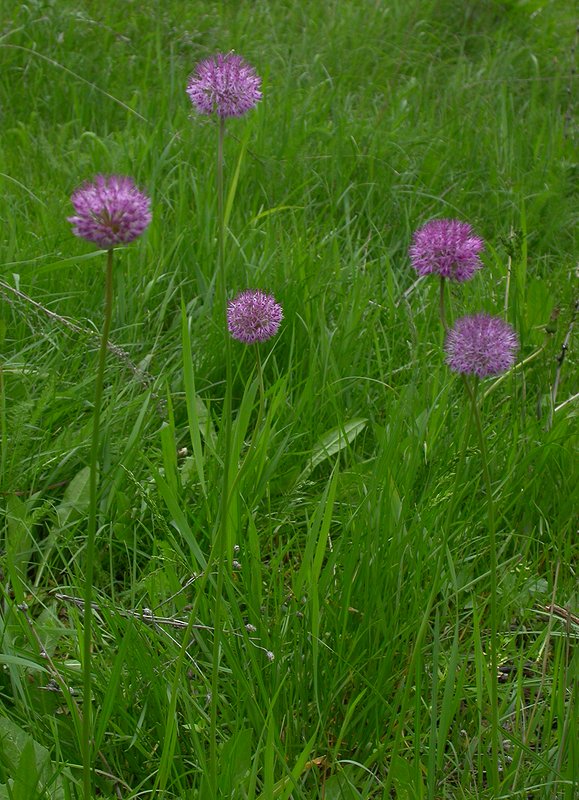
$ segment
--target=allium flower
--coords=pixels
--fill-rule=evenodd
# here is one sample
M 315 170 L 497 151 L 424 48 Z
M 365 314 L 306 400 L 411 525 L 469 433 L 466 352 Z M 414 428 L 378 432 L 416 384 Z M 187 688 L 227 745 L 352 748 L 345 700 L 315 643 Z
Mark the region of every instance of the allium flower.
M 475 235 L 470 224 L 456 220 L 442 219 L 431 221 L 415 232 L 410 250 L 410 257 L 413 266 L 420 276 L 433 273 L 445 278 L 459 282 L 467 281 L 483 266 L 478 253 L 484 249 L 484 241 Z
M 276 303 L 274 297 L 258 290 L 247 290 L 240 294 L 228 304 L 227 314 L 228 330 L 234 338 L 247 344 L 264 341 L 270 338 L 276 334 L 283 318 L 282 307 Z
M 151 221 L 150 198 L 138 190 L 131 178 L 113 175 L 111 176 L 97 175 L 93 183 L 87 182 L 76 190 L 71 198 L 76 214 L 67 220 L 73 224 L 73 233 L 105 249 L 109 249 L 119 244 L 127 244 L 142 234 Z
M 241 116 L 255 106 L 262 99 L 261 86 L 261 79 L 252 67 L 241 57 L 233 53 L 220 54 L 199 63 L 190 77 L 186 91 L 197 111 L 202 114 L 211 114 L 215 112 L 220 117 Z
M 447 363 L 454 372 L 476 375 L 480 378 L 505 372 L 514 365 L 519 344 L 517 336 L 512 327 L 500 318 L 483 314 L 461 317 L 448 333 L 445 346 Z

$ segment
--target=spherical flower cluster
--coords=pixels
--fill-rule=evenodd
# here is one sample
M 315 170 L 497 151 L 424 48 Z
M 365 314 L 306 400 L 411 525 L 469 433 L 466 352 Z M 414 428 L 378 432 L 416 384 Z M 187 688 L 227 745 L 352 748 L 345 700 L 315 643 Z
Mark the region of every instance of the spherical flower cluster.
M 476 375 L 481 378 L 505 372 L 514 365 L 519 344 L 517 336 L 512 327 L 500 318 L 484 314 L 461 317 L 448 333 L 445 346 L 447 363 L 454 372 Z
M 97 175 L 93 183 L 87 182 L 76 190 L 71 198 L 76 214 L 67 220 L 73 224 L 73 233 L 105 249 L 110 249 L 116 245 L 129 243 L 142 234 L 151 221 L 150 198 L 138 190 L 131 178 L 113 175 L 111 176 Z
M 196 110 L 202 114 L 211 114 L 215 112 L 219 117 L 241 116 L 254 107 L 262 99 L 261 86 L 261 79 L 256 73 L 253 67 L 237 54 L 230 53 L 217 55 L 199 63 L 191 76 L 186 90 Z
M 258 290 L 247 290 L 240 294 L 228 304 L 227 315 L 228 329 L 233 338 L 247 344 L 265 341 L 276 334 L 283 318 L 282 307 L 275 301 L 274 297 Z
M 482 239 L 474 235 L 470 224 L 456 220 L 442 219 L 431 221 L 415 232 L 410 250 L 410 257 L 413 266 L 421 277 L 432 273 L 457 282 L 463 282 L 472 278 L 476 271 L 483 266 L 478 253 L 484 249 L 484 243 Z

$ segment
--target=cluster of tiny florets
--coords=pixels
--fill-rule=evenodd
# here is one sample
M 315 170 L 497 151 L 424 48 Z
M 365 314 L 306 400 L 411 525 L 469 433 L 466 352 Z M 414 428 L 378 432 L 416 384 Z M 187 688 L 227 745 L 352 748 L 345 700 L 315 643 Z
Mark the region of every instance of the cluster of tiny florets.
M 67 219 L 73 226 L 73 233 L 105 249 L 109 249 L 117 245 L 129 243 L 142 234 L 151 221 L 150 198 L 138 189 L 131 178 L 115 175 L 109 176 L 97 175 L 93 182 L 88 182 L 79 187 L 72 195 L 71 200 L 76 213 Z
M 260 77 L 256 73 L 253 67 L 237 54 L 220 54 L 200 62 L 191 76 L 187 88 L 187 92 L 194 106 L 199 113 L 208 115 L 214 113 L 223 118 L 242 115 L 254 107 L 262 98 Z
M 448 332 L 445 346 L 447 363 L 452 370 L 459 373 L 476 375 L 480 378 L 499 374 L 508 370 L 514 365 L 519 344 L 516 334 L 512 327 L 501 318 L 483 314 L 462 317 L 457 320 L 453 328 Z
M 274 297 L 258 290 L 246 290 L 240 294 L 228 304 L 227 315 L 228 328 L 232 337 L 246 344 L 266 341 L 277 333 L 283 317 L 282 307 L 275 301 Z
M 449 219 L 431 220 L 415 232 L 410 251 L 411 263 L 420 276 L 432 274 L 458 282 L 463 282 L 472 278 L 476 271 L 483 266 L 479 254 L 484 248 L 484 241 L 474 234 L 470 224 L 457 220 Z

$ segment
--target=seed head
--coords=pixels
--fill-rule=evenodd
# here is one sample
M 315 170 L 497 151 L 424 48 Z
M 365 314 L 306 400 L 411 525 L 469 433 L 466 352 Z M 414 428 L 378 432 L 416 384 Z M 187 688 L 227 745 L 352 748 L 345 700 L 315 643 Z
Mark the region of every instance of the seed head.
M 73 233 L 105 249 L 109 249 L 120 244 L 128 244 L 142 234 L 151 221 L 150 198 L 138 190 L 131 178 L 113 175 L 111 176 L 97 175 L 92 183 L 86 182 L 74 192 L 71 198 L 76 214 L 67 220 L 73 225 Z
M 282 307 L 276 303 L 274 297 L 258 290 L 247 290 L 238 295 L 234 300 L 230 301 L 227 311 L 228 330 L 234 338 L 247 344 L 265 341 L 276 334 L 283 318 Z
M 447 364 L 455 372 L 476 375 L 481 378 L 505 372 L 514 365 L 519 344 L 516 333 L 511 326 L 500 318 L 483 314 L 461 317 L 448 333 L 445 346 Z
M 463 282 L 472 278 L 476 271 L 483 266 L 478 253 L 484 249 L 484 241 L 475 235 L 470 224 L 456 220 L 443 219 L 430 221 L 415 232 L 410 250 L 410 257 L 413 266 L 420 276 L 433 273 L 454 281 Z
M 254 107 L 262 99 L 261 86 L 261 79 L 252 67 L 241 57 L 233 53 L 216 55 L 199 63 L 190 77 L 186 91 L 198 113 L 210 115 L 215 112 L 219 117 L 241 116 Z

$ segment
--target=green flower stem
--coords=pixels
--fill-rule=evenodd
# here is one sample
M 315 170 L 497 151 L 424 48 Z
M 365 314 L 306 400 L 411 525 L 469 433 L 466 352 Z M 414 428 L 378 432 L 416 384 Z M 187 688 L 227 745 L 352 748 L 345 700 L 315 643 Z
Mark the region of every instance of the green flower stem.
M 251 442 L 246 459 L 247 460 L 254 449 L 257 442 L 257 438 L 263 421 L 265 409 L 265 394 L 263 374 L 259 344 L 255 344 L 256 360 L 256 367 L 259 383 L 259 404 L 257 417 Z
M 497 603 L 497 556 L 495 511 L 493 499 L 488 458 L 477 397 L 478 381 L 472 387 L 467 377 L 463 376 L 464 383 L 471 402 L 473 417 L 478 436 L 487 501 L 490 557 L 490 591 L 491 639 L 490 643 L 491 665 L 491 694 L 490 698 L 491 706 L 491 734 L 492 776 L 494 789 L 499 787 L 499 718 L 497 677 L 498 667 L 497 662 L 498 618 Z
M 242 463 L 237 471 L 234 479 L 229 489 L 229 502 L 230 502 L 247 465 L 248 465 L 257 443 L 258 434 L 262 424 L 265 408 L 265 393 L 261 360 L 258 344 L 255 344 L 256 358 L 256 370 L 258 375 L 259 385 L 259 403 L 256 421 L 252 435 L 252 438 Z
M 217 160 L 217 194 L 218 216 L 218 271 L 217 280 L 219 284 L 220 299 L 225 302 L 227 298 L 227 292 L 224 255 L 225 251 L 225 230 L 224 207 L 224 159 L 223 155 L 225 132 L 225 118 L 219 118 Z
M 468 414 L 466 424 L 463 430 L 462 439 L 458 449 L 459 455 L 458 462 L 455 471 L 454 483 L 446 517 L 445 526 L 445 543 L 451 523 L 455 518 L 458 503 L 462 497 L 461 484 L 464 485 L 466 473 L 466 457 L 471 434 L 472 422 L 472 414 Z
M 2 363 L 0 361 L 0 482 L 3 483 L 8 446 L 8 443 L 6 429 L 6 409 L 4 388 L 3 369 Z
M 259 379 L 260 401 L 258 413 L 258 419 L 255 426 L 257 430 L 263 416 L 265 401 L 265 393 L 263 375 L 263 371 L 260 354 L 259 345 L 255 347 L 256 353 L 256 367 Z
M 265 393 L 263 376 L 263 372 L 260 353 L 259 344 L 254 345 L 256 356 L 256 368 L 259 384 L 259 403 L 257 416 L 250 444 L 247 451 L 244 461 L 237 473 L 236 477 L 230 491 L 230 500 L 234 488 L 244 469 L 249 460 L 257 442 L 257 439 L 264 415 L 265 405 Z
M 220 521 L 214 548 L 217 564 L 217 581 L 214 614 L 214 636 L 211 683 L 210 730 L 210 783 L 213 796 L 217 798 L 217 721 L 218 703 L 222 597 L 225 573 L 225 560 L 228 538 L 229 509 L 230 505 L 229 476 L 231 455 L 232 405 L 232 361 L 231 342 L 227 325 L 227 288 L 225 264 L 225 239 L 223 153 L 225 130 L 225 119 L 221 117 L 219 121 L 217 158 L 218 243 L 218 273 L 217 278 L 225 344 L 225 360 L 226 372 L 225 393 L 222 420 L 224 431 L 223 481 L 222 488 Z
M 92 626 L 92 596 L 94 569 L 94 557 L 97 522 L 98 490 L 98 462 L 100 438 L 100 421 L 107 347 L 112 315 L 113 293 L 113 250 L 109 249 L 107 256 L 104 318 L 97 369 L 93 418 L 93 430 L 90 457 L 89 510 L 85 562 L 85 579 L 83 633 L 83 689 L 82 738 L 81 745 L 83 761 L 83 783 L 85 800 L 92 800 L 92 683 L 91 660 Z
M 497 641 L 498 637 L 497 586 L 497 558 L 495 513 L 487 451 L 477 399 L 478 379 L 472 387 L 467 377 L 463 375 L 463 382 L 471 403 L 472 414 L 477 432 L 481 456 L 483 476 L 487 498 L 487 507 L 490 551 L 491 637 L 490 649 L 491 653 L 491 741 L 492 775 L 494 787 L 499 787 L 498 766 L 499 750 L 498 742 L 499 726 L 497 673 Z M 445 279 L 440 277 L 439 306 L 440 319 L 445 332 L 449 330 L 445 302 Z M 470 431 L 470 419 L 464 436 L 457 476 L 462 473 Z M 445 535 L 442 549 L 445 549 L 451 515 L 455 508 L 457 483 L 455 480 L 455 488 L 445 527 Z
M 439 303 L 439 310 L 441 322 L 443 326 L 445 333 L 448 331 L 448 324 L 446 319 L 445 296 L 445 278 L 441 276 L 440 280 Z

